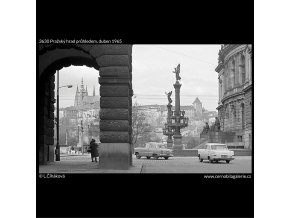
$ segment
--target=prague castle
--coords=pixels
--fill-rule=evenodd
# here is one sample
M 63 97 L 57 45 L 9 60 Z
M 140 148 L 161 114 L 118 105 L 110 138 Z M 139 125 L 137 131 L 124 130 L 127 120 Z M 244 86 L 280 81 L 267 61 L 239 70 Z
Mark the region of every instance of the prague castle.
M 215 70 L 218 74 L 219 94 L 219 100 L 217 109 L 221 127 L 221 131 L 226 132 L 232 132 L 236 135 L 234 140 L 236 144 L 245 148 L 252 148 L 252 88 L 253 84 L 252 77 L 253 74 L 252 69 L 252 45 L 246 44 L 223 44 L 219 50 L 218 65 Z
M 91 96 L 88 95 L 87 87 L 86 85 L 86 89 L 84 89 L 83 80 L 82 78 L 80 90 L 78 89 L 78 85 L 76 91 L 74 105 L 75 107 L 79 106 L 83 106 L 89 104 L 93 104 L 99 101 L 99 97 L 97 96 L 95 96 L 95 86 L 93 90 L 93 95 Z

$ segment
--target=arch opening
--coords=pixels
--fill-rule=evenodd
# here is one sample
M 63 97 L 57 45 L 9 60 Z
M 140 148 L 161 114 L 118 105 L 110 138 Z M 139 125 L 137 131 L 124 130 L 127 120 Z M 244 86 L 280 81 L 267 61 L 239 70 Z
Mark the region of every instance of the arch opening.
M 99 137 L 100 131 L 99 125 L 100 121 L 99 115 L 100 107 L 100 101 L 98 77 L 99 72 L 94 69 L 83 66 L 71 66 L 63 68 L 59 71 L 59 107 L 55 103 L 55 117 L 57 113 L 56 109 L 59 108 L 59 135 L 60 155 L 67 159 L 75 160 L 66 156 L 69 155 L 73 156 L 81 154 L 85 156 L 91 155 L 88 152 L 90 141 L 94 138 L 98 144 L 100 141 Z M 55 136 L 54 145 L 57 146 L 57 129 L 55 125 Z M 55 99 L 57 99 L 57 85 L 55 88 Z
M 60 97 L 69 85 L 73 85 L 75 92 L 73 98 L 70 94 L 71 105 L 67 105 L 62 108 L 62 115 L 68 118 L 61 121 L 62 127 L 67 126 L 56 133 L 61 133 L 59 144 L 71 144 L 76 147 L 81 147 L 80 153 L 85 152 L 88 146 L 89 141 L 93 138 L 97 141 L 101 142 L 100 165 L 103 168 L 120 169 L 128 169 L 132 162 L 131 156 L 132 152 L 131 147 L 131 121 L 132 110 L 131 97 L 133 92 L 132 87 L 131 65 L 132 59 L 132 45 L 95 45 L 74 45 L 60 46 L 51 45 L 39 46 L 39 63 L 37 75 L 38 82 L 37 85 L 38 101 L 37 108 L 37 138 L 38 145 L 37 147 L 39 164 L 44 165 L 49 162 L 55 161 L 55 157 L 60 154 L 60 149 L 55 149 L 55 118 L 57 98 L 56 97 L 58 89 Z M 57 80 L 55 75 L 56 71 L 61 72 L 77 66 L 94 71 L 94 78 L 90 78 L 86 79 L 84 74 L 82 85 L 80 80 L 71 84 L 66 83 L 57 85 Z M 93 82 L 95 84 L 94 91 L 92 85 L 84 88 L 87 84 Z M 87 147 L 80 146 L 80 138 L 84 139 L 81 143 Z M 76 82 L 79 86 L 79 91 L 76 90 Z M 73 73 L 68 76 L 72 78 Z

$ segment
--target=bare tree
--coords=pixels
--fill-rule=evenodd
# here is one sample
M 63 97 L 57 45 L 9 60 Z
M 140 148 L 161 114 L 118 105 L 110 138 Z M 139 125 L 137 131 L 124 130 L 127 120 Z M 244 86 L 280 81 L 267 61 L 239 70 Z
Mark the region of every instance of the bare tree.
M 135 145 L 138 139 L 142 134 L 146 132 L 146 129 L 150 126 L 146 121 L 146 117 L 145 113 L 140 110 L 139 107 L 140 106 L 136 101 L 133 106 L 132 111 L 132 130 L 133 128 L 132 135 L 132 141 L 133 145 Z

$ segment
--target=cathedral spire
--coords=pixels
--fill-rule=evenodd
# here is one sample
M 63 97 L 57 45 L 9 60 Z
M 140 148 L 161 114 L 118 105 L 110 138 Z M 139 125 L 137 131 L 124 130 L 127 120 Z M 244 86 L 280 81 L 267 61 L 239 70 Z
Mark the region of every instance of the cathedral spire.
M 95 87 L 94 85 L 93 92 L 93 96 L 95 96 Z
M 77 84 L 77 88 L 75 96 L 74 106 L 78 106 L 79 104 L 79 91 L 78 86 Z
M 81 90 L 85 89 L 84 88 L 83 82 L 83 78 L 82 76 L 81 86 Z

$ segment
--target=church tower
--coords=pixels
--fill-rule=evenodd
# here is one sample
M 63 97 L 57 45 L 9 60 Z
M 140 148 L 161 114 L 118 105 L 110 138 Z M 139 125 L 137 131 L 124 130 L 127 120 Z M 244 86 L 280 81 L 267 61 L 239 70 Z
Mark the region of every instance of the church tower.
M 79 93 L 78 85 L 77 88 L 75 96 L 74 106 L 75 106 L 79 105 L 80 95 L 80 91 Z
M 80 92 L 81 98 L 81 102 L 82 102 L 84 97 L 86 94 L 86 90 L 84 88 L 83 79 L 82 77 L 81 86 Z

